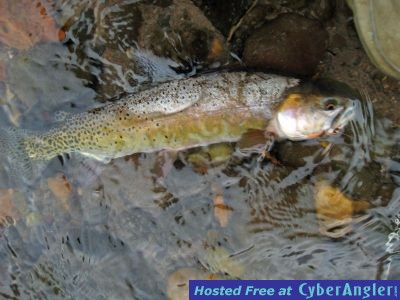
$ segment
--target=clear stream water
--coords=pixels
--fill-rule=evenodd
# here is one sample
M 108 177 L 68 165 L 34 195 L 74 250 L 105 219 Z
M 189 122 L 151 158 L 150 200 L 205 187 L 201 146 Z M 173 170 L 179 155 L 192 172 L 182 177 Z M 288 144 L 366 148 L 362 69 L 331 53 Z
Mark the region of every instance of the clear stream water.
M 364 101 L 356 119 L 341 136 L 330 139 L 331 147 L 325 141 L 283 142 L 276 145 L 273 152 L 283 165 L 260 160 L 257 153 L 243 155 L 232 145 L 225 145 L 231 152 L 218 162 L 212 161 L 200 168 L 190 159 L 196 155 L 207 157 L 207 150 L 196 149 L 175 153 L 140 154 L 113 160 L 107 164 L 72 155 L 51 161 L 36 184 L 29 191 L 8 190 L 7 174 L 1 173 L 2 196 L 11 193 L 13 213 L 3 219 L 0 231 L 0 298 L 14 299 L 163 299 L 168 297 L 169 283 L 177 272 L 195 277 L 214 276 L 219 278 L 272 279 L 400 279 L 400 154 L 399 147 L 400 131 L 387 120 L 375 118 L 370 102 Z M 196 71 L 194 62 L 162 58 L 147 51 L 138 50 L 136 42 L 129 39 L 127 21 L 130 12 L 124 9 L 132 0 L 120 5 L 89 5 L 90 1 L 65 1 L 52 11 L 59 22 L 68 20 L 67 43 L 41 43 L 26 51 L 2 50 L 9 69 L 6 84 L 2 86 L 1 125 L 28 128 L 43 128 L 52 122 L 57 111 L 79 112 L 98 105 L 121 92 L 133 92 L 162 81 L 180 78 Z M 317 186 L 321 181 L 358 203 L 364 203 L 370 208 L 348 214 L 345 221 L 340 214 L 329 225 L 317 209 Z M 124 54 L 137 68 L 126 73 L 120 65 L 104 57 L 104 48 L 116 42 L 114 56 Z M 49 179 L 58 177 L 64 175 L 70 186 L 65 197 L 55 194 L 49 187 Z M 114 26 L 107 26 L 100 21 L 111 15 Z M 228 209 L 219 209 L 215 199 L 222 199 Z

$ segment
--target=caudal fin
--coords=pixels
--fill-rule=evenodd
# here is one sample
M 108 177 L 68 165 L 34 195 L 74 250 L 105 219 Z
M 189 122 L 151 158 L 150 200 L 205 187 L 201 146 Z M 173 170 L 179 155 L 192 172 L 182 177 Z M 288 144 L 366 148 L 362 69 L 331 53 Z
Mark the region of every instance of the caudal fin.
M 33 164 L 26 151 L 23 142 L 26 134 L 23 130 L 15 128 L 0 128 L 0 163 L 2 163 L 11 184 L 19 186 L 29 185 L 33 182 L 34 176 Z

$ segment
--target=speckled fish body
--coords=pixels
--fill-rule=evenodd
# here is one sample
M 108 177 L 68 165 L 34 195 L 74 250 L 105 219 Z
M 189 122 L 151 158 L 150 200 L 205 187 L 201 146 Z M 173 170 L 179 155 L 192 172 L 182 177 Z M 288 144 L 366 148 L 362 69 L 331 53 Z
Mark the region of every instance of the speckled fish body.
M 162 84 L 157 87 L 143 91 L 114 103 L 69 117 L 46 132 L 28 133 L 23 140 L 23 147 L 31 160 L 46 160 L 63 153 L 78 152 L 99 159 L 115 158 L 138 152 L 150 152 L 163 149 L 176 150 L 226 141 L 236 141 L 249 129 L 265 129 L 284 93 L 287 89 L 298 84 L 298 79 L 260 73 L 228 73 L 209 74 Z

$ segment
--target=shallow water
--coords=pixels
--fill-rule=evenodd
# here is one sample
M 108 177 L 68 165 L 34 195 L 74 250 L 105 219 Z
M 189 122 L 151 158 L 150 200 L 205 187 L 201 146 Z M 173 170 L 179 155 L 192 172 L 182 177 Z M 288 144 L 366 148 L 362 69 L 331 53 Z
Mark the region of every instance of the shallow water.
M 12 207 L 3 213 L 0 237 L 0 295 L 12 299 L 165 299 L 177 273 L 186 278 L 301 279 L 400 279 L 400 153 L 398 149 L 400 131 L 387 119 L 374 117 L 370 100 L 364 99 L 355 120 L 342 135 L 322 141 L 284 142 L 275 145 L 273 153 L 282 165 L 261 160 L 258 153 L 242 153 L 232 145 L 224 145 L 233 151 L 220 160 L 199 165 L 192 158 L 197 154 L 208 156 L 205 149 L 193 149 L 177 153 L 137 154 L 105 164 L 75 155 L 52 160 L 36 184 L 27 191 L 18 191 L 9 186 L 3 170 L 0 200 Z M 1 114 L 2 126 L 11 125 L 27 128 L 43 128 L 53 121 L 57 111 L 79 112 L 126 92 L 133 92 L 162 81 L 181 78 L 226 62 L 215 58 L 213 62 L 190 57 L 190 51 L 176 44 L 179 34 L 161 26 L 160 30 L 169 36 L 164 49 L 176 49 L 165 58 L 139 48 L 140 39 L 135 34 L 135 1 L 125 1 L 121 4 L 106 4 L 90 1 L 61 1 L 47 10 L 59 23 L 68 24 L 65 43 L 40 43 L 25 51 L 4 50 L 8 70 Z M 354 202 L 361 203 L 368 208 L 357 211 L 345 203 L 343 210 L 330 219 L 319 210 L 318 186 L 321 182 L 341 192 Z

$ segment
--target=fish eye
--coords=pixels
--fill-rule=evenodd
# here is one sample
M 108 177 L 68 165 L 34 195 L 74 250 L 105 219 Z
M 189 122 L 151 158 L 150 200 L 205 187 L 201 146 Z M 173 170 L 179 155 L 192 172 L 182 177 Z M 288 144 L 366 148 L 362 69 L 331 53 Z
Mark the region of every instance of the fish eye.
M 323 104 L 322 102 L 323 109 L 328 111 L 332 111 L 336 109 L 338 105 L 338 100 L 334 98 L 326 98 L 324 99 L 323 100 Z

